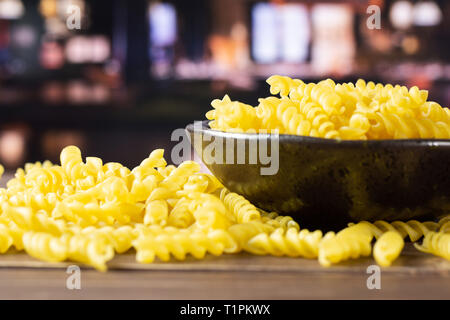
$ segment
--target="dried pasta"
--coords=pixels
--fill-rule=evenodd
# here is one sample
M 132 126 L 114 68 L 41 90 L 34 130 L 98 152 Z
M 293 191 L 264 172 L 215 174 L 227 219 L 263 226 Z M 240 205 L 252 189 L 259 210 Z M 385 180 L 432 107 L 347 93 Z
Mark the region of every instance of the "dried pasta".
M 323 266 L 327 267 L 333 264 L 350 259 L 355 259 L 361 256 L 370 256 L 372 248 L 371 243 L 373 236 L 369 226 L 363 223 L 359 223 L 348 227 L 335 234 L 331 232 L 325 235 L 323 241 L 320 242 L 319 247 L 319 263 Z
M 393 261 L 397 259 L 401 252 L 404 246 L 404 241 L 401 235 L 396 231 L 387 231 L 380 236 L 377 240 L 373 248 L 373 255 L 377 263 L 381 266 L 387 267 L 391 265 Z
M 416 220 L 412 220 L 405 222 L 399 221 L 395 221 L 390 223 L 385 221 L 379 220 L 372 223 L 366 221 L 360 222 L 367 225 L 370 229 L 373 234 L 377 239 L 382 236 L 386 232 L 393 231 L 398 233 L 402 238 L 409 237 L 410 241 L 414 242 L 418 240 L 427 233 L 431 231 L 436 231 L 439 227 L 439 223 L 433 222 L 432 221 L 420 222 Z
M 335 139 L 365 140 L 370 139 L 406 139 L 415 138 L 450 139 L 450 109 L 441 107 L 437 102 L 428 101 L 428 92 L 415 86 L 409 89 L 405 86 L 367 82 L 361 79 L 355 83 L 336 83 L 332 80 L 328 79 L 315 83 L 305 83 L 301 80 L 277 75 L 267 78 L 272 96 L 259 99 L 259 105 L 254 107 L 235 101 L 226 96 L 221 100 L 214 100 L 212 104 L 213 110 L 206 113 L 206 118 L 210 120 L 210 127 L 217 130 L 232 132 L 267 132 L 274 130 L 287 134 Z
M 417 249 L 424 252 L 433 254 L 441 257 L 447 260 L 450 260 L 450 234 L 443 232 L 430 232 L 426 234 L 421 245 L 416 243 L 414 244 Z
M 399 256 L 403 246 L 403 239 L 407 237 L 414 242 L 424 237 L 422 245 L 415 244 L 418 249 L 448 259 L 450 216 L 444 217 L 437 222 L 397 221 L 391 223 L 380 221 L 353 224 L 337 233 L 331 232 L 324 235 L 320 230 L 312 231 L 300 228 L 299 224 L 290 217 L 260 210 L 243 197 L 226 189 L 214 176 L 200 172 L 199 164 L 188 160 L 178 166 L 167 165 L 162 149 L 155 150 L 139 165 L 131 170 L 118 163 L 104 163 L 100 158 L 87 157 L 84 162 L 78 147 L 70 146 L 61 151 L 61 166 L 48 161 L 27 164 L 16 172 L 5 188 L 0 188 L 0 255 L 13 248 L 41 260 L 54 263 L 72 261 L 91 266 L 101 271 L 107 270 L 108 263 L 116 255 L 135 249 L 137 262 L 150 263 L 155 261 L 184 260 L 190 256 L 201 260 L 208 254 L 217 255 L 238 253 L 244 251 L 252 254 L 295 257 L 317 259 L 321 265 L 326 266 L 360 256 L 369 256 L 372 251 L 372 238 L 377 239 L 373 248 L 373 256 L 380 265 L 388 266 Z M 322 93 L 311 84 L 274 77 L 271 81 L 274 93 L 280 93 L 286 105 L 278 110 L 275 103 L 281 99 L 274 97 L 262 103 L 268 106 L 266 112 L 275 112 L 264 120 L 283 131 L 295 124 L 288 121 L 292 102 L 285 99 L 303 99 L 303 95 L 311 95 L 318 101 L 311 105 L 311 115 L 297 115 L 307 126 L 302 129 L 315 130 L 318 135 L 336 130 L 323 124 L 346 113 L 344 109 L 336 110 L 340 99 L 330 91 L 335 85 L 327 80 L 319 84 L 328 90 Z M 438 107 L 432 104 L 420 109 L 422 113 L 435 119 L 443 115 Z M 353 116 L 354 127 L 367 130 L 363 116 Z M 412 90 L 412 95 L 418 102 L 427 100 L 420 91 Z M 252 113 L 246 105 L 234 104 L 237 111 Z M 224 122 L 236 127 L 235 114 Z M 353 87 L 362 88 L 364 83 L 359 82 Z M 219 108 L 223 108 L 224 101 L 216 103 Z M 315 119 L 319 114 L 324 117 Z
M 261 218 L 259 210 L 247 200 L 243 197 L 239 195 L 234 193 L 230 193 L 229 191 L 224 188 L 220 194 L 220 198 L 227 207 L 234 215 L 238 223 L 244 223 L 249 222 L 253 220 L 258 220 Z
M 261 233 L 251 238 L 246 247 L 246 251 L 253 253 L 253 254 L 264 255 L 268 254 L 276 256 L 282 256 L 284 255 L 292 257 L 315 258 L 318 256 L 319 246 L 322 239 L 322 232 L 318 230 L 313 232 L 311 232 L 306 229 L 300 231 L 296 228 L 291 228 L 287 229 L 281 228 L 277 228 L 271 234 Z
M 237 244 L 233 237 L 224 230 L 196 231 L 192 232 L 189 230 L 170 227 L 163 228 L 159 227 L 155 227 L 147 230 L 143 230 L 133 243 L 133 245 L 137 252 L 136 260 L 140 262 L 145 263 L 153 262 L 156 256 L 163 261 L 168 261 L 172 255 L 179 260 L 184 260 L 188 253 L 198 259 L 203 259 L 206 253 L 210 253 L 214 255 L 220 255 L 225 252 L 232 253 L 237 250 Z
M 107 263 L 116 253 L 121 254 L 134 247 L 137 260 L 144 263 L 152 262 L 156 257 L 164 261 L 172 256 L 178 259 L 185 259 L 188 254 L 201 259 L 206 253 L 217 255 L 239 251 L 251 237 L 262 232 L 270 232 L 278 227 L 298 229 L 298 224 L 288 217 L 260 215 L 261 211 L 242 197 L 225 189 L 214 176 L 199 172 L 200 165 L 192 161 L 186 161 L 177 167 L 167 164 L 160 149 L 154 151 L 138 166 L 131 170 L 118 163 L 104 163 L 100 158 L 88 157 L 83 161 L 80 149 L 70 145 L 61 151 L 61 166 L 48 162 L 27 164 L 24 169 L 18 169 L 14 178 L 9 181 L 6 188 L 0 188 L 0 252 L 4 253 L 12 247 L 26 252 L 32 257 L 46 261 L 55 262 L 70 260 L 90 265 L 102 271 L 106 270 Z M 260 225 L 249 236 L 239 237 L 237 231 L 252 223 Z

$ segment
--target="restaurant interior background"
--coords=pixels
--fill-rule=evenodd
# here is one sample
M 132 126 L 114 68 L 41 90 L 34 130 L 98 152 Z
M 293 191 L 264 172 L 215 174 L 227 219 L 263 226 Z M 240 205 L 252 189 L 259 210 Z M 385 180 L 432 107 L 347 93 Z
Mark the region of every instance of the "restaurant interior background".
M 268 95 L 267 77 L 273 74 L 289 75 L 308 82 L 330 77 L 339 82 L 354 81 L 359 78 L 387 83 L 396 83 L 428 89 L 431 98 L 444 106 L 450 106 L 450 1 L 423 0 L 321 1 L 180 0 L 176 1 L 120 0 L 0 0 L 0 161 L 9 172 L 26 162 L 47 159 L 58 161 L 60 149 L 69 144 L 79 145 L 85 155 L 98 156 L 107 161 L 118 161 L 132 167 L 136 165 L 156 147 L 170 149 L 176 142 L 169 141 L 172 131 L 193 121 L 203 119 L 212 99 L 221 97 L 227 93 L 234 99 L 257 105 L 257 98 Z M 381 28 L 368 28 L 367 21 L 371 14 L 366 11 L 371 4 L 381 8 Z M 69 21 L 74 6 L 81 9 L 80 29 L 69 30 Z

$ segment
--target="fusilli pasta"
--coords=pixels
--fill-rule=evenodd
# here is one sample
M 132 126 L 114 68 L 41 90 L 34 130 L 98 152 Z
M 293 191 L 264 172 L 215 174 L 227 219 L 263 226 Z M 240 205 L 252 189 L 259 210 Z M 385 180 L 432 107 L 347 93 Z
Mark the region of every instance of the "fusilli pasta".
M 439 256 L 448 260 L 450 260 L 450 234 L 443 232 L 428 232 L 425 236 L 421 245 L 416 243 L 414 244 L 417 249 L 424 252 L 433 254 Z
M 450 139 L 450 109 L 441 107 L 437 102 L 428 101 L 428 92 L 415 86 L 409 89 L 404 86 L 366 82 L 360 78 L 356 83 L 336 84 L 333 80 L 328 79 L 315 83 L 305 83 L 301 80 L 277 75 L 267 78 L 271 95 L 280 95 L 281 99 L 274 96 L 259 99 L 259 105 L 254 107 L 235 101 L 226 96 L 221 100 L 215 100 L 211 103 L 214 109 L 206 114 L 207 119 L 211 119 L 210 128 L 232 132 L 267 132 L 278 129 L 280 133 L 336 139 L 366 140 L 371 139 L 402 139 L 419 138 Z
M 395 231 L 387 231 L 380 236 L 377 240 L 374 246 L 373 251 L 373 255 L 377 263 L 381 266 L 390 266 L 395 259 L 399 256 L 404 246 L 404 241 L 399 232 Z
M 330 232 L 324 235 L 320 230 L 310 231 L 303 229 L 290 216 L 280 216 L 275 212 L 267 212 L 256 207 L 243 197 L 224 188 L 214 176 L 199 172 L 200 165 L 192 161 L 184 162 L 177 167 L 166 163 L 161 149 L 155 150 L 138 166 L 131 170 L 118 163 L 104 163 L 100 158 L 88 157 L 83 161 L 79 148 L 70 145 L 61 152 L 61 166 L 48 162 L 27 164 L 24 169 L 18 169 L 13 179 L 8 182 L 6 188 L 0 188 L 0 253 L 5 253 L 13 247 L 35 258 L 55 263 L 68 260 L 89 265 L 101 271 L 106 271 L 108 262 L 116 255 L 135 249 L 137 262 L 150 263 L 156 260 L 167 261 L 173 257 L 178 260 L 186 259 L 190 255 L 198 259 L 204 258 L 206 254 L 219 255 L 245 251 L 253 254 L 311 258 L 317 258 L 324 267 L 352 258 L 370 255 L 372 238 L 377 239 L 373 249 L 374 258 L 381 266 L 389 266 L 397 257 L 403 248 L 403 238 L 407 237 L 414 242 L 424 236 L 423 244 L 415 246 L 420 250 L 448 258 L 450 220 L 448 215 L 437 222 L 397 221 L 390 223 L 384 221 L 362 222 L 351 225 L 338 233 Z M 285 99 L 302 102 L 309 98 L 327 121 L 347 110 L 332 110 L 339 100 L 328 91 L 337 86 L 331 81 L 319 82 L 326 92 L 316 92 L 313 85 L 287 79 L 272 78 L 274 91 L 281 94 L 287 105 L 263 120 L 286 131 L 291 129 L 286 123 L 291 112 L 311 124 L 310 130 L 316 130 L 319 135 L 332 131 L 319 128 L 326 122 L 302 115 L 299 109 L 289 111 L 293 104 Z M 405 91 L 401 89 L 388 89 L 369 83 L 358 82 L 352 88 L 356 91 L 346 92 L 352 97 L 362 95 L 361 90 L 380 90 L 380 96 L 389 97 L 389 90 Z M 362 116 L 354 116 L 350 126 L 368 132 L 364 116 L 372 106 L 358 107 Z M 443 116 L 434 104 L 417 109 L 433 118 Z M 410 95 L 412 100 L 425 103 L 426 95 L 412 88 Z M 273 97 L 272 102 L 281 100 Z

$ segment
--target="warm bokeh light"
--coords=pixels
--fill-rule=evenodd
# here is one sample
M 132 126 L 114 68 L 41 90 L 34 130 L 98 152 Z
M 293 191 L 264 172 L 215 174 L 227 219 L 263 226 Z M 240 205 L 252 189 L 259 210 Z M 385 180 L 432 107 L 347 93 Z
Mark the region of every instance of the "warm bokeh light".
M 23 160 L 25 156 L 25 136 L 21 130 L 8 129 L 0 133 L 0 162 L 9 167 L 15 167 L 19 165 Z

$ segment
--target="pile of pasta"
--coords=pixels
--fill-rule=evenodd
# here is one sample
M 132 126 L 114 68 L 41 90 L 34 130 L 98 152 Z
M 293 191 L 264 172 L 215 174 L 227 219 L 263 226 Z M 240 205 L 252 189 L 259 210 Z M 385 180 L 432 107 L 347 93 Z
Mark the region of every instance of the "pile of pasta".
M 6 188 L 0 188 L 0 253 L 12 254 L 18 251 L 24 251 L 32 257 L 49 262 L 73 261 L 89 265 L 101 271 L 107 270 L 107 264 L 115 255 L 135 250 L 137 262 L 150 263 L 156 260 L 169 261 L 172 257 L 182 261 L 189 255 L 201 260 L 208 254 L 216 255 L 229 254 L 245 251 L 253 254 L 310 258 L 318 260 L 324 267 L 348 259 L 371 255 L 373 238 L 377 239 L 373 248 L 373 254 L 379 265 L 388 266 L 398 257 L 403 247 L 405 236 L 415 243 L 423 236 L 423 243 L 415 245 L 420 250 L 450 259 L 450 216 L 442 218 L 439 222 L 362 222 L 352 225 L 337 233 L 331 232 L 324 234 L 319 230 L 311 231 L 301 228 L 291 217 L 261 210 L 239 195 L 229 191 L 212 175 L 201 173 L 199 164 L 192 161 L 185 161 L 177 167 L 166 163 L 161 149 L 155 150 L 138 166 L 131 170 L 118 163 L 105 163 L 98 157 L 88 157 L 83 161 L 80 150 L 73 145 L 62 149 L 60 166 L 49 162 L 27 164 L 24 169 L 18 169 L 14 178 L 9 181 Z
M 428 92 L 415 86 L 409 89 L 405 86 L 367 82 L 360 79 L 355 84 L 349 83 L 336 84 L 333 80 L 329 79 L 314 83 L 305 83 L 301 80 L 275 75 L 267 79 L 270 86 L 270 92 L 273 96 L 259 99 L 259 105 L 255 107 L 236 101 L 232 101 L 227 94 L 222 100 L 217 99 L 212 102 L 213 109 L 206 113 L 207 119 L 212 120 L 209 125 L 213 129 L 230 132 L 277 132 L 281 134 L 287 134 L 325 138 L 352 140 L 425 138 L 438 139 L 450 139 L 450 109 L 441 107 L 437 102 L 428 101 Z

